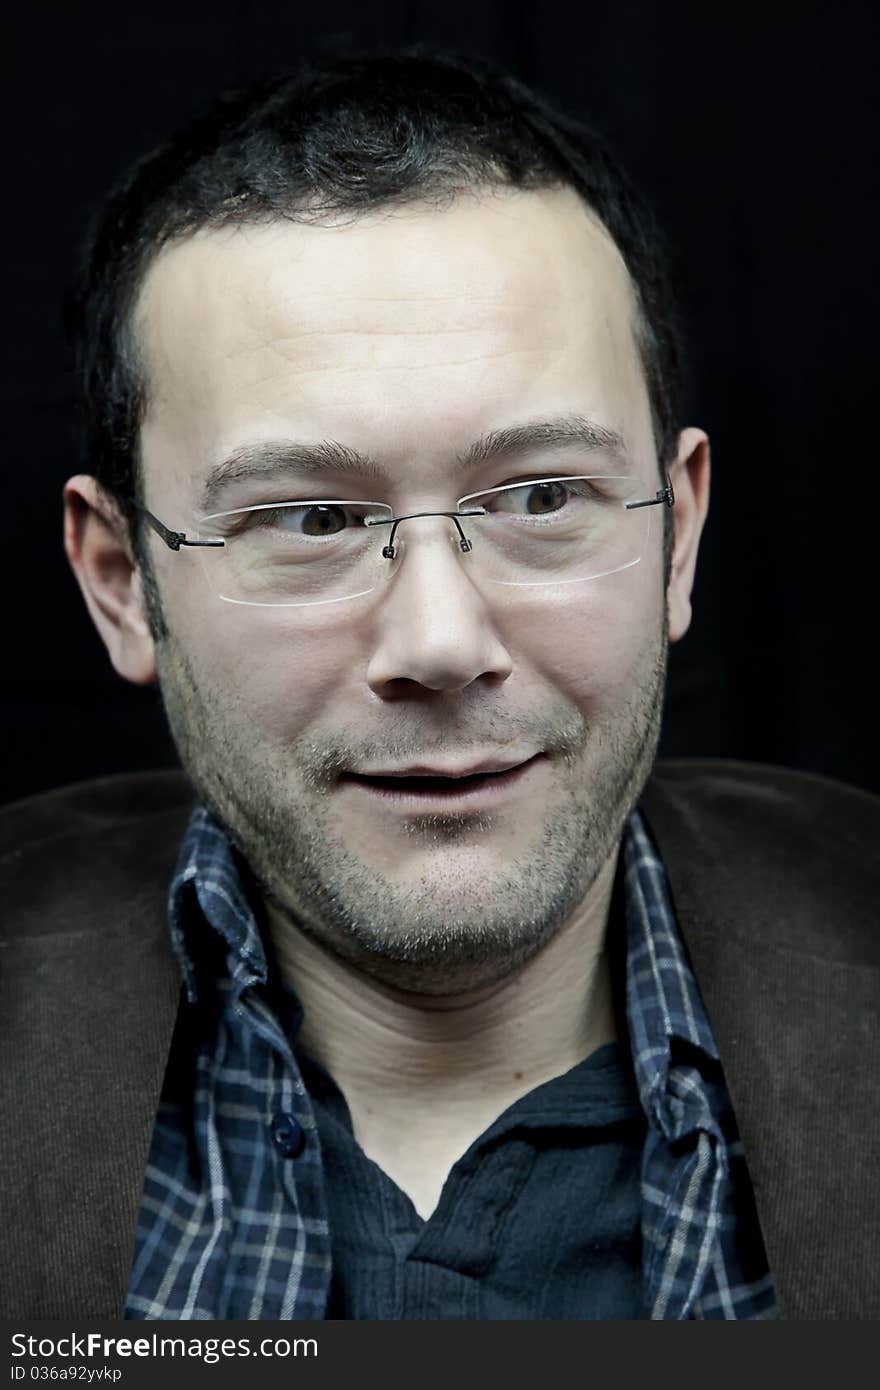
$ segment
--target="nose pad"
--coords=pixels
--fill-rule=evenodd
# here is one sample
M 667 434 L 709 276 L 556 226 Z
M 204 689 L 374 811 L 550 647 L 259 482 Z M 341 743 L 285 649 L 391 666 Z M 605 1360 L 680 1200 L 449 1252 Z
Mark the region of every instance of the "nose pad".
M 397 546 L 388 543 L 382 550 L 382 557 L 389 560 L 394 560 L 397 555 Z M 459 548 L 464 553 L 468 553 L 473 549 L 470 541 L 466 537 L 462 537 L 459 542 Z
M 403 523 L 418 519 L 433 517 L 447 517 L 457 532 L 459 549 L 465 554 L 472 550 L 471 542 L 464 533 L 458 514 L 454 513 L 420 513 L 394 519 L 389 540 L 382 549 L 383 558 L 392 560 L 396 557 L 397 547 L 395 543 L 398 529 Z M 485 515 L 483 508 L 473 510 L 473 515 Z
M 457 580 L 455 575 L 435 576 L 434 566 L 441 557 L 448 556 L 453 565 L 460 564 L 463 554 L 469 554 L 472 548 L 466 537 L 467 550 L 462 550 L 459 538 L 452 529 L 429 534 L 423 531 L 417 535 L 411 533 L 407 538 L 405 526 L 398 531 L 393 544 L 389 541 L 382 549 L 382 557 L 379 562 L 384 579 L 398 581 L 402 587 L 412 591 L 409 595 L 410 599 L 416 599 L 418 589 L 425 588 L 432 594 L 446 589 Z M 427 566 L 428 573 L 423 577 L 421 572 L 423 564 Z M 465 578 L 471 577 L 465 570 Z

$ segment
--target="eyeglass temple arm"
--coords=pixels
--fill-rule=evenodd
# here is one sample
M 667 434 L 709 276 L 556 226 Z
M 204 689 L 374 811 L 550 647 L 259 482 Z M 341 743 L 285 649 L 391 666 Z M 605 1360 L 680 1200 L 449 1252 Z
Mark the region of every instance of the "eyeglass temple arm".
M 625 509 L 633 509 L 665 503 L 670 508 L 674 505 L 675 499 L 673 487 L 671 482 L 667 474 L 667 478 L 665 487 L 659 490 L 653 498 L 634 502 L 625 503 Z
M 221 539 L 216 539 L 200 541 L 188 539 L 184 533 L 172 531 L 163 524 L 157 517 L 144 507 L 138 505 L 138 509 L 143 515 L 149 524 L 171 550 L 178 551 L 181 546 L 200 547 L 212 547 L 225 546 L 225 541 Z

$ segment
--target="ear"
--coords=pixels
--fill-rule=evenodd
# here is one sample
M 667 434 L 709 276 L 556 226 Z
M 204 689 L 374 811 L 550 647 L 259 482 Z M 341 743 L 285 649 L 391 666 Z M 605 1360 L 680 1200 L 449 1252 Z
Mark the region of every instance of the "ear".
M 64 488 L 64 545 L 70 563 L 85 599 L 86 605 L 117 672 L 126 679 L 136 684 L 154 683 L 157 674 L 154 643 L 148 626 L 139 570 L 132 554 L 125 521 L 115 504 L 92 476 L 78 475 L 68 480 Z
M 669 620 L 669 640 L 674 643 L 684 636 L 690 624 L 692 612 L 690 601 L 695 572 L 699 542 L 709 505 L 710 477 L 710 450 L 708 437 L 703 430 L 688 427 L 680 433 L 677 457 L 668 472 L 675 492 L 675 504 L 673 509 L 674 547 L 667 591 Z

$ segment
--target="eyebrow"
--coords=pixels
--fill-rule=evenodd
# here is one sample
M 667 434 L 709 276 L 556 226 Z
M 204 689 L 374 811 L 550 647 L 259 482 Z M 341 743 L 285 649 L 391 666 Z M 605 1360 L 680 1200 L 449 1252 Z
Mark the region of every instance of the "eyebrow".
M 204 482 L 199 503 L 202 514 L 210 513 L 230 486 L 238 483 L 271 481 L 287 474 L 317 476 L 334 472 L 372 483 L 388 484 L 388 475 L 375 458 L 334 440 L 307 443 L 290 440 L 272 440 L 240 446 L 211 468 Z M 632 467 L 623 438 L 618 432 L 579 415 L 569 415 L 558 418 L 518 424 L 485 433 L 454 459 L 453 476 L 457 477 L 471 471 L 480 464 L 501 458 L 513 459 L 538 450 L 555 452 L 576 449 L 590 453 L 601 452 L 612 457 L 623 470 L 631 471 Z

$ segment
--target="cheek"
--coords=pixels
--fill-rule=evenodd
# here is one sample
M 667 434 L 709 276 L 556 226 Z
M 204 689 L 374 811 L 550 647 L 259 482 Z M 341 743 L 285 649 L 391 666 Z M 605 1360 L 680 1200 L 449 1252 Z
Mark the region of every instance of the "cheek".
M 308 621 L 296 620 L 265 610 L 240 608 L 215 600 L 214 623 L 208 630 L 203 616 L 189 643 L 192 658 L 203 677 L 206 688 L 230 710 L 236 710 L 239 722 L 249 724 L 255 739 L 288 744 L 312 725 L 324 720 L 341 692 L 346 672 L 351 670 L 351 662 L 346 660 L 344 638 L 326 623 L 313 617 Z
M 659 580 L 647 571 L 634 570 L 584 585 L 578 595 L 567 595 L 555 604 L 524 605 L 515 616 L 511 614 L 508 640 L 537 675 L 587 713 L 613 709 L 631 698 L 634 689 L 644 681 L 644 672 L 653 666 L 662 637 L 662 593 Z

